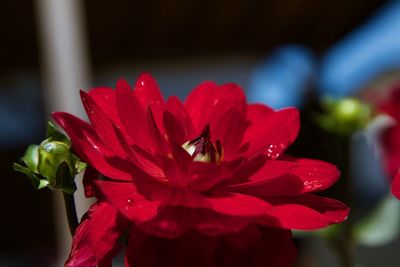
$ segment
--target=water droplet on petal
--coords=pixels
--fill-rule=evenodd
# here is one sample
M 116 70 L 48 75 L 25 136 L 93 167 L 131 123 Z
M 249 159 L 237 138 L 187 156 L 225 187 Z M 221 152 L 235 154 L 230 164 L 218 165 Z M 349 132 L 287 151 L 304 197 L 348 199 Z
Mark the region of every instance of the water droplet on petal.
M 279 157 L 283 151 L 285 147 L 283 144 L 278 144 L 280 145 L 274 144 L 270 144 L 267 148 L 265 152 L 268 157 L 273 160 Z
M 128 198 L 127 200 L 127 204 L 126 208 L 128 209 L 130 207 L 134 205 L 134 200 L 132 198 Z

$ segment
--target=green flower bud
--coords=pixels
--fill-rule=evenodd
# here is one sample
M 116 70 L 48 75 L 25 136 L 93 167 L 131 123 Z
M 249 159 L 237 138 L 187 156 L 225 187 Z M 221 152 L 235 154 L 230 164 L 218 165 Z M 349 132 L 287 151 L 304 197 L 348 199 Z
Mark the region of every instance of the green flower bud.
M 21 172 L 27 175 L 37 189 L 47 187 L 51 189 L 60 189 L 67 193 L 72 193 L 76 190 L 76 186 L 74 180 L 75 175 L 81 171 L 86 167 L 86 164 L 79 160 L 79 158 L 72 153 L 70 149 L 70 142 L 65 135 L 57 131 L 51 123 L 49 123 L 48 130 L 48 138 L 41 142 L 40 145 L 30 145 L 26 151 L 22 159 L 25 165 L 25 166 L 15 163 L 13 166 L 14 170 Z
M 327 131 L 341 135 L 349 135 L 357 131 L 359 131 L 365 128 L 369 122 L 372 116 L 372 111 L 370 106 L 366 104 L 355 98 L 345 98 L 337 100 L 329 99 L 324 99 L 322 103 L 322 107 L 325 113 L 317 116 L 317 123 L 323 128 Z
M 38 169 L 38 173 L 45 177 L 49 180 L 51 188 L 56 186 L 56 175 L 58 166 L 61 162 L 65 161 L 68 165 L 70 173 L 74 173 L 74 161 L 71 155 L 69 146 L 63 142 L 57 141 L 51 141 L 51 138 L 45 140 L 39 145 L 38 150 L 38 163 L 37 167 Z

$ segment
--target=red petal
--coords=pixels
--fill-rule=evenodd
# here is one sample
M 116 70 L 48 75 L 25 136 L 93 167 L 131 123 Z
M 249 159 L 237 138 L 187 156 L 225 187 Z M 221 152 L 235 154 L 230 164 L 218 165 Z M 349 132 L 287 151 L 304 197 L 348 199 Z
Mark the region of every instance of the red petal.
M 71 252 L 67 261 L 65 264 L 66 267 L 84 267 L 101 265 L 102 266 L 111 266 L 111 259 L 118 254 L 119 248 L 118 239 L 128 226 L 128 222 L 119 216 L 114 208 L 105 202 L 98 202 L 94 204 L 84 216 L 74 235 Z
M 400 124 L 396 124 L 396 125 L 388 129 L 382 133 L 381 140 L 381 144 L 383 148 L 383 156 L 385 163 L 386 170 L 392 178 L 396 176 L 400 168 Z
M 90 166 L 87 166 L 84 172 L 83 180 L 82 181 L 84 188 L 85 197 L 89 198 L 94 196 L 94 190 L 93 185 L 94 187 L 94 181 L 98 179 L 100 174 L 97 171 L 97 170 Z
M 193 122 L 188 112 L 181 102 L 178 97 L 174 96 L 172 96 L 168 98 L 167 105 L 167 110 L 173 114 L 183 127 L 187 140 L 185 140 L 185 142 L 194 138 L 195 138 L 195 131 Z
M 240 218 L 261 217 L 265 216 L 270 217 L 273 211 L 273 209 L 271 205 L 262 199 L 251 196 L 236 193 L 220 192 L 215 192 L 205 195 L 183 188 L 166 187 L 152 194 L 153 198 L 167 205 L 187 207 L 188 208 L 204 208 L 224 215 L 235 216 Z
M 265 165 L 268 160 L 265 155 L 259 154 L 255 156 L 250 158 L 239 158 L 236 160 L 229 162 L 222 162 L 227 165 L 228 169 L 232 170 L 233 172 L 232 178 L 226 181 L 222 182 L 221 186 L 222 185 L 231 185 L 243 183 L 248 181 L 249 177 L 260 170 Z
M 160 166 L 159 161 L 157 158 L 147 151 L 140 147 L 136 145 L 132 145 L 132 149 L 134 152 L 135 160 L 135 164 L 144 172 L 145 172 L 151 176 L 161 180 L 165 180 L 165 174 L 163 170 Z
M 250 124 L 249 131 L 256 131 L 258 127 L 264 123 L 265 118 L 274 113 L 276 112 L 271 108 L 263 104 L 249 104 L 247 107 L 247 119 L 249 120 Z
M 201 267 L 205 266 L 210 267 L 222 266 L 229 267 L 263 267 L 267 266 L 272 267 L 287 267 L 292 266 L 296 255 L 296 249 L 292 241 L 291 231 L 264 227 L 258 227 L 254 225 L 250 225 L 232 232 L 219 235 L 210 235 L 195 231 L 190 231 L 176 237 L 172 238 L 161 236 L 154 236 L 154 233 L 145 231 L 138 227 L 133 227 L 128 242 L 128 248 L 125 262 L 126 266 L 153 266 L 176 267 Z M 184 217 L 192 218 L 192 214 L 186 212 Z
M 158 127 L 161 129 L 162 125 L 162 115 L 165 109 L 165 103 L 163 97 L 159 88 L 156 82 L 150 74 L 146 73 L 140 75 L 135 84 L 135 88 L 133 93 L 138 100 L 141 104 L 144 109 L 149 105 L 154 114 L 155 119 Z
M 232 216 L 245 217 L 249 217 L 266 216 L 268 217 L 272 214 L 273 210 L 272 206 L 267 202 L 259 198 L 251 196 L 235 193 L 214 193 L 216 194 L 206 196 L 206 199 L 210 206 L 209 208 L 219 213 Z
M 99 139 L 89 124 L 70 114 L 61 112 L 52 113 L 54 119 L 67 133 L 71 140 L 73 149 L 78 155 L 81 158 L 95 168 L 101 173 L 106 176 L 112 178 L 124 180 L 131 180 L 131 174 L 122 169 L 117 165 L 110 164 L 108 161 L 108 157 L 115 156 L 111 151 L 109 151 Z
M 116 208 L 126 217 L 136 222 L 145 221 L 149 220 L 157 214 L 157 209 L 159 205 L 159 201 L 150 201 L 145 198 L 142 194 L 140 194 L 135 184 L 131 183 L 114 182 L 98 180 L 95 183 L 96 187 L 101 193 L 103 199 L 109 202 Z M 151 182 L 149 180 L 149 185 Z
M 394 179 L 392 184 L 391 187 L 391 191 L 396 198 L 400 199 L 400 173 L 398 173 Z
M 215 267 L 215 260 L 213 256 L 218 251 L 214 248 L 217 243 L 218 239 L 197 233 L 193 232 L 174 238 L 154 236 L 153 232 L 149 233 L 138 228 L 134 228 L 131 233 L 128 243 L 128 247 L 125 260 L 125 266 L 148 266 L 179 267 L 207 267 Z
M 280 229 L 250 225 L 250 226 L 236 233 L 233 233 L 225 236 L 221 245 L 223 249 L 219 254 L 224 258 L 224 262 L 223 266 L 238 266 L 245 267 L 249 266 L 258 267 L 262 267 L 266 266 L 273 267 L 287 267 L 292 266 L 297 254 L 296 248 L 292 240 L 292 236 L 290 231 Z
M 274 207 L 275 215 L 280 222 L 283 228 L 289 229 L 310 230 L 322 228 L 332 224 L 344 221 L 347 217 L 349 212 L 349 208 L 341 202 L 332 199 L 308 194 L 296 197 L 289 197 L 278 200 L 268 200 Z
M 224 165 L 220 165 L 212 163 L 198 162 L 191 162 L 188 167 L 191 174 L 190 184 L 189 187 L 193 190 L 204 192 L 210 189 L 215 185 L 226 179 L 231 177 L 232 173 L 227 169 L 226 169 Z
M 311 159 L 296 159 L 298 166 L 295 170 L 290 172 L 300 178 L 303 181 L 304 185 L 303 193 L 324 190 L 328 188 L 336 182 L 340 175 L 340 172 L 335 165 L 323 161 Z
M 149 221 L 139 225 L 141 229 L 155 236 L 169 238 L 176 238 L 188 231 L 195 230 L 208 235 L 222 235 L 231 232 L 235 232 L 240 230 L 247 226 L 248 222 L 247 218 L 241 218 L 223 215 L 214 212 L 210 210 L 199 208 L 188 208 L 180 206 L 173 207 L 165 206 L 159 209 L 159 213 L 156 217 Z
M 149 131 L 155 145 L 155 147 L 153 147 L 155 153 L 159 153 L 165 155 L 169 153 L 169 147 L 165 136 L 160 130 L 157 125 L 150 106 L 148 106 L 147 109 L 147 123 Z
M 183 187 L 173 186 L 166 186 L 154 191 L 151 196 L 152 200 L 159 201 L 159 202 L 172 207 L 176 207 L 178 206 L 190 208 L 207 208 L 208 204 L 205 198 L 202 194 L 188 189 Z
M 139 144 L 142 146 L 147 148 L 152 147 L 153 144 L 148 131 L 147 124 L 146 114 L 145 109 L 138 100 L 133 94 L 130 87 L 125 80 L 119 80 L 116 86 L 116 96 L 117 112 L 122 124 L 128 135 L 128 139 L 130 144 Z
M 186 109 L 190 115 L 195 126 L 197 131 L 201 131 L 205 124 L 199 120 L 204 119 L 204 114 L 206 110 L 205 106 L 211 101 L 211 97 L 217 89 L 217 85 L 213 82 L 206 81 L 200 84 L 195 89 L 191 91 L 184 104 Z
M 163 125 L 169 140 L 171 142 L 181 145 L 188 141 L 190 137 L 185 129 L 179 120 L 175 115 L 168 111 L 165 111 L 163 117 Z
M 222 145 L 223 151 L 223 156 L 224 160 L 230 160 L 237 157 L 237 153 L 239 149 L 247 127 L 246 114 L 242 109 L 234 108 L 227 110 L 220 116 L 214 120 L 212 119 L 210 120 L 211 122 L 210 126 L 212 130 L 212 134 L 211 136 L 214 141 L 220 140 Z
M 168 157 L 164 157 L 161 159 L 162 163 L 162 167 L 164 172 L 166 176 L 166 180 L 169 182 L 171 187 L 175 187 L 176 186 L 181 187 L 185 187 L 188 183 L 188 176 L 189 176 L 186 169 L 186 165 L 182 165 L 180 164 L 175 160 Z
M 297 164 L 293 162 L 288 161 L 272 160 L 266 160 L 266 157 L 262 155 L 259 155 L 247 161 L 242 163 L 234 172 L 234 179 L 230 180 L 229 183 L 228 188 L 234 189 L 235 188 L 241 188 L 242 185 L 250 185 L 254 184 L 256 186 L 265 182 L 268 182 L 269 179 L 275 178 L 289 173 L 296 168 Z
M 120 121 L 117 113 L 116 104 L 116 94 L 114 89 L 113 88 L 103 87 L 98 87 L 90 90 L 88 93 L 93 100 L 103 111 L 113 122 L 114 124 L 119 125 L 120 125 Z
M 150 103 L 155 103 L 159 102 L 159 104 L 163 103 L 164 101 L 163 97 L 159 88 L 156 82 L 153 77 L 149 74 L 148 73 L 144 73 L 139 76 L 139 77 L 135 83 L 135 91 L 134 89 L 135 94 L 140 102 L 145 106 L 146 106 Z
M 198 131 L 202 130 L 206 124 L 210 124 L 211 133 L 211 137 L 215 136 L 213 131 L 217 130 L 221 126 L 217 124 L 222 120 L 220 118 L 224 115 L 226 111 L 233 109 L 237 110 L 239 115 L 240 114 L 246 115 L 246 102 L 244 94 L 241 88 L 234 84 L 227 84 L 217 87 L 215 83 L 209 82 L 205 82 L 200 85 L 190 93 L 185 103 L 185 106 L 191 116 L 192 119 L 195 124 Z
M 276 197 L 285 196 L 293 196 L 298 195 L 302 192 L 303 186 L 303 182 L 297 177 L 293 175 L 284 175 L 272 178 L 264 180 L 256 181 L 251 182 L 237 185 L 230 188 L 233 191 L 239 192 L 245 194 L 260 197 L 267 197 L 278 196 Z
M 124 149 L 122 148 L 118 138 L 116 135 L 114 128 L 115 127 L 111 121 L 103 111 L 101 106 L 98 106 L 95 101 L 91 98 L 92 97 L 83 91 L 80 91 L 81 97 L 82 102 L 85 108 L 87 115 L 91 122 L 94 129 L 103 142 L 109 149 L 122 156 L 125 154 Z
M 249 182 L 247 183 L 258 184 L 262 183 L 266 180 L 273 178 L 279 177 L 283 175 L 287 174 L 296 169 L 297 165 L 296 163 L 287 161 L 273 160 L 268 160 L 260 169 L 248 178 Z
M 249 147 L 244 154 L 250 156 L 256 153 L 263 153 L 274 159 L 278 157 L 289 145 L 293 143 L 299 131 L 300 124 L 299 113 L 297 109 L 293 108 L 287 108 L 274 112 L 270 112 L 269 108 L 258 104 L 248 106 L 248 118 L 250 119 L 251 123 L 250 127 L 248 128 L 244 138 L 243 144 L 249 143 Z

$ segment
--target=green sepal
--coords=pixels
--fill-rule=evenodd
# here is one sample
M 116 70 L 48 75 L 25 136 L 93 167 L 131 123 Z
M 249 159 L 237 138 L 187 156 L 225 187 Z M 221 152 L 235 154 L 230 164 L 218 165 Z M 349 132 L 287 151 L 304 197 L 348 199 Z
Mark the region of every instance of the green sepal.
M 70 173 L 74 172 L 73 168 L 74 168 L 75 163 L 72 158 L 69 146 L 61 141 L 52 141 L 51 138 L 48 138 L 39 145 L 38 152 L 39 157 L 38 162 L 38 170 L 40 174 L 45 177 L 49 180 L 50 186 L 55 187 L 56 185 L 56 174 L 58 166 L 61 162 L 66 161 L 70 169 Z
M 79 159 L 76 155 L 71 153 L 71 155 L 75 163 L 75 167 L 76 173 L 79 173 L 86 169 L 87 165 L 88 164 L 84 162 Z
M 47 127 L 47 139 L 51 138 L 51 141 L 59 141 L 64 143 L 68 145 L 68 146 L 70 145 L 70 141 L 67 136 L 62 133 L 56 129 L 53 123 L 49 121 Z
M 25 174 L 29 178 L 33 185 L 37 190 L 39 190 L 43 188 L 48 186 L 49 182 L 48 181 L 44 179 L 40 179 L 37 175 L 27 168 L 17 163 L 14 163 L 13 166 L 13 170 Z
M 27 149 L 22 158 L 23 161 L 29 170 L 37 174 L 39 173 L 38 170 L 38 158 L 39 160 L 38 154 L 38 150 L 39 146 L 37 145 L 30 145 Z
M 70 167 L 66 161 L 62 161 L 58 166 L 56 172 L 56 183 L 55 187 L 60 189 L 66 193 L 71 194 L 73 194 L 76 190 L 77 189 L 76 185 L 74 181 L 74 174 L 72 175 L 70 171 Z

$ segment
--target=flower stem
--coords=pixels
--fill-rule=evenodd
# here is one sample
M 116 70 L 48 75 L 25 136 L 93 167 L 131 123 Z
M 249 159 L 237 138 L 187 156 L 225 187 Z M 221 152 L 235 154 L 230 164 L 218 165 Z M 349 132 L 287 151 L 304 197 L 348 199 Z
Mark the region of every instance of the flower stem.
M 73 194 L 70 194 L 63 192 L 64 203 L 65 205 L 67 216 L 71 236 L 73 236 L 78 225 L 78 220 L 76 211 L 75 202 Z
M 355 263 L 354 260 L 355 245 L 354 234 L 354 229 L 352 219 L 350 216 L 346 221 L 339 226 L 339 230 L 337 235 L 331 240 L 331 244 L 336 251 L 340 261 L 342 267 L 353 267 Z M 339 182 L 338 181 L 339 190 L 342 195 L 341 200 L 348 205 L 352 210 L 354 207 L 354 202 L 352 198 L 351 185 L 351 172 L 350 174 L 351 158 L 350 154 L 351 152 L 351 135 L 339 137 L 340 153 L 340 159 L 339 166 L 342 172 L 342 176 Z

